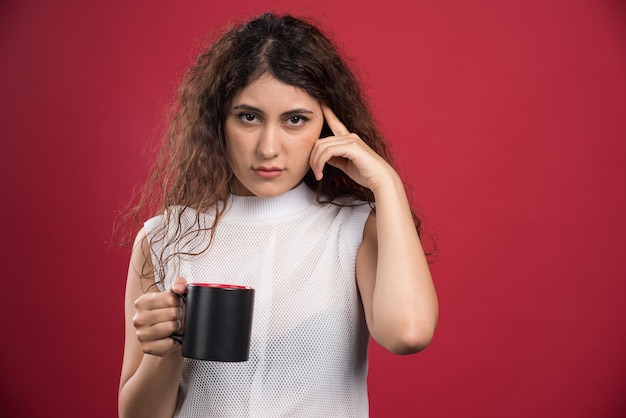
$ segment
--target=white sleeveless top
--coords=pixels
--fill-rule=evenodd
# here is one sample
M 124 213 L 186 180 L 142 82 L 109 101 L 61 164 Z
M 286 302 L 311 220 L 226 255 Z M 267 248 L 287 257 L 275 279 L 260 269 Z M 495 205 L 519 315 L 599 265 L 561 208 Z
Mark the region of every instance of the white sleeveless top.
M 173 248 L 158 240 L 164 216 L 152 218 L 145 225 L 150 240 L 157 281 L 161 290 L 168 289 L 173 278 L 181 276 L 191 283 L 199 282 L 244 285 L 256 288 L 250 356 L 248 362 L 226 363 L 185 359 L 175 417 L 368 417 L 368 405 L 366 379 L 369 336 L 355 279 L 355 262 L 365 222 L 371 210 L 366 202 L 352 207 L 316 203 L 313 190 L 302 184 L 282 195 L 270 198 L 231 196 L 208 250 L 197 256 L 162 257 L 180 251 L 204 250 L 209 238 L 209 232 L 194 233 Z M 194 230 L 196 211 L 185 209 L 180 228 Z M 214 217 L 208 214 L 201 214 L 200 225 L 210 226 Z M 170 227 L 170 234 L 177 228 L 177 224 Z M 159 259 L 168 260 L 159 265 Z

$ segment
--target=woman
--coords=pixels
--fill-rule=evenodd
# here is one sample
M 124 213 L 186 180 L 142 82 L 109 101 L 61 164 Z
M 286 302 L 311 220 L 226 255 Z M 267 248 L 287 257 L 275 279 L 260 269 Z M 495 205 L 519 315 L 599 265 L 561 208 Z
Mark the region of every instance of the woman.
M 368 416 L 366 379 L 368 336 L 395 354 L 410 354 L 424 349 L 431 341 L 437 321 L 437 298 L 419 237 L 419 222 L 410 208 L 401 180 L 391 165 L 385 145 L 362 98 L 357 81 L 329 41 L 316 27 L 294 17 L 266 14 L 225 32 L 188 72 L 180 91 L 180 106 L 173 121 L 168 138 L 138 208 L 147 208 L 156 197 L 160 214 L 147 221 L 135 240 L 127 282 L 126 301 L 126 337 L 118 406 L 122 417 L 195 416 Z M 182 331 L 184 312 L 178 294 L 185 293 L 187 283 L 214 281 L 254 287 L 256 292 L 250 359 L 242 363 L 205 362 L 181 357 L 180 345 L 170 335 Z

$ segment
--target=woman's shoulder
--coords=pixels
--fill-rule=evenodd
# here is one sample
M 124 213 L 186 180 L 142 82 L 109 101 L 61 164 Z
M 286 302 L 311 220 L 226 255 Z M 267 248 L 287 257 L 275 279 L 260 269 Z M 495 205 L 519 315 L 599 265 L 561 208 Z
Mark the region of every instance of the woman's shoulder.
M 144 223 L 144 228 L 148 235 L 152 235 L 157 231 L 167 231 L 173 228 L 176 229 L 185 228 L 198 223 L 199 216 L 197 211 L 193 208 L 186 206 L 178 205 L 174 205 L 166 208 L 163 212 L 148 219 Z
M 372 212 L 374 207 L 373 203 L 359 199 L 353 196 L 342 196 L 326 202 L 326 206 L 334 208 L 336 218 L 342 222 L 345 222 L 348 230 L 352 230 L 353 229 L 359 233 L 362 233 L 365 222 Z
M 167 222 L 168 219 L 175 217 L 179 217 L 184 211 L 184 206 L 170 206 L 165 209 L 162 213 L 155 215 L 147 219 L 144 223 L 144 227 L 148 230 L 152 229 L 153 227 L 161 225 Z
M 374 203 L 363 200 L 353 196 L 341 196 L 331 200 L 326 200 L 331 204 L 341 208 L 345 208 L 351 211 L 361 212 L 363 211 L 368 212 L 374 208 Z

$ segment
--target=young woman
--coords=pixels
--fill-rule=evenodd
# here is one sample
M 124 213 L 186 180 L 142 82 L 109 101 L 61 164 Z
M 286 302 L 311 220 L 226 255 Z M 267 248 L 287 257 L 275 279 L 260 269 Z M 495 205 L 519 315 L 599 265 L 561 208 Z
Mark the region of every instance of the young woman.
M 180 89 L 180 104 L 152 178 L 145 190 L 138 208 L 147 208 L 156 197 L 160 215 L 148 219 L 136 238 L 129 269 L 126 294 L 126 338 L 119 396 L 120 417 L 332 416 L 359 417 L 368 416 L 366 378 L 369 335 L 393 353 L 408 354 L 423 350 L 431 341 L 437 322 L 438 302 L 419 236 L 419 222 L 409 205 L 402 181 L 392 166 L 385 145 L 364 102 L 356 80 L 331 43 L 315 26 L 293 17 L 265 14 L 226 32 L 197 61 L 189 71 Z M 215 282 L 251 286 L 256 291 L 250 359 L 241 363 L 209 362 L 182 358 L 180 346 L 170 335 L 181 331 L 185 313 L 180 297 L 190 282 Z

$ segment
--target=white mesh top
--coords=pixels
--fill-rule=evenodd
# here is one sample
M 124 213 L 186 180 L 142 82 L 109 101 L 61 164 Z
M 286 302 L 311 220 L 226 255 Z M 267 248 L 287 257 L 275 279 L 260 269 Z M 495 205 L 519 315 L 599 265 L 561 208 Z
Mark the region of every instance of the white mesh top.
M 179 251 L 187 252 L 205 248 L 209 232 L 195 233 L 178 246 L 164 246 L 159 230 L 165 216 L 150 219 L 146 224 L 160 289 L 168 289 L 172 279 L 180 275 L 190 282 L 206 282 L 245 285 L 255 288 L 254 316 L 249 361 L 240 363 L 224 363 L 185 359 L 175 417 L 368 417 L 368 405 L 366 381 L 369 337 L 355 280 L 355 258 L 362 239 L 364 224 L 371 209 L 369 205 L 343 206 L 316 203 L 312 190 L 303 184 L 284 194 L 271 198 L 232 196 L 216 229 L 214 239 L 208 250 L 197 256 L 165 257 Z M 195 211 L 188 209 L 183 212 L 181 228 L 194 230 Z M 200 218 L 200 225 L 210 225 L 213 217 L 204 213 Z M 170 228 L 169 235 L 178 227 L 177 223 Z M 166 260 L 159 270 L 159 259 Z

